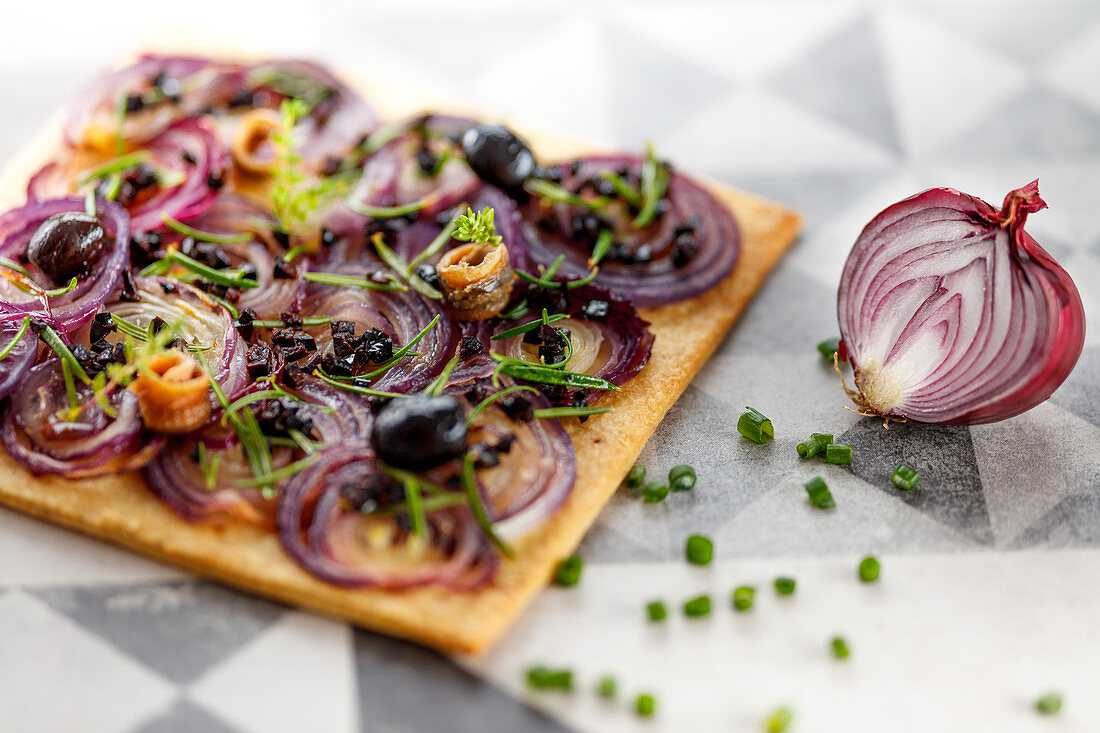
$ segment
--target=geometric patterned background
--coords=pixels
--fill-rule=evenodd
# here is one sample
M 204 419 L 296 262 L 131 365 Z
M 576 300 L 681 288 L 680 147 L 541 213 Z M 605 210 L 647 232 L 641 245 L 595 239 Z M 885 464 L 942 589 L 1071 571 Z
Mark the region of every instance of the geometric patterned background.
M 1100 317 L 1100 4 L 1093 2 L 704 3 L 596 2 L 527 6 L 503 2 L 270 4 L 266 9 L 201 0 L 182 23 L 189 34 L 276 54 L 307 54 L 424 97 L 492 111 L 513 123 L 632 150 L 648 138 L 680 166 L 790 204 L 806 214 L 805 233 L 658 430 L 640 460 L 657 474 L 685 461 L 699 472 L 698 488 L 651 507 L 625 495 L 614 498 L 580 547 L 588 565 L 579 589 L 549 589 L 490 656 L 457 660 L 227 589 L 0 509 L 0 713 L 3 731 L 364 731 L 757 730 L 761 716 L 782 702 L 796 709 L 796 731 L 1100 730 L 1100 633 L 1100 330 L 1091 330 L 1077 370 L 1048 403 L 1005 423 L 975 427 L 882 426 L 844 411 L 846 397 L 813 345 L 836 332 L 834 291 L 845 256 L 863 224 L 886 205 L 932 185 L 950 185 L 999 204 L 1005 192 L 1037 177 L 1050 210 L 1032 216 L 1027 229 L 1075 277 L 1092 324 Z M 179 26 L 178 9 L 107 8 L 93 34 L 79 22 L 58 27 L 54 17 L 78 18 L 85 4 L 59 10 L 25 4 L 13 10 L 13 32 L 0 50 L 0 159 L 7 159 L 92 72 L 155 33 Z M 537 696 L 525 691 L 519 673 L 535 661 L 572 666 L 586 689 L 601 672 L 618 674 L 625 700 L 610 706 L 587 692 Z M 677 602 L 705 589 L 717 594 L 713 618 L 652 629 L 642 622 L 642 604 L 656 596 Z M 792 447 L 810 431 L 832 432 L 855 449 L 851 468 L 799 462 Z M 778 437 L 763 449 L 738 440 L 732 423 L 745 403 L 772 417 Z M 698 531 L 714 538 L 718 561 L 709 569 L 688 568 L 682 561 L 684 536 Z M 800 484 L 819 473 L 829 482 L 839 507 L 827 515 L 808 508 Z M 725 594 L 740 581 L 758 584 L 758 606 L 750 618 L 729 618 Z M 855 559 L 870 551 L 883 558 L 884 583 L 866 589 L 851 580 Z M 1067 694 L 1060 720 L 1040 720 L 1027 706 L 1049 687 Z M 638 724 L 625 696 L 650 687 L 659 695 L 659 716 Z M 801 582 L 796 598 L 777 602 L 764 586 L 779 572 L 794 572 Z M 847 666 L 828 661 L 823 645 L 838 630 L 848 635 L 855 653 Z M 920 488 L 903 494 L 890 486 L 889 473 L 901 462 L 920 468 Z M 216 14 L 247 33 L 195 25 Z

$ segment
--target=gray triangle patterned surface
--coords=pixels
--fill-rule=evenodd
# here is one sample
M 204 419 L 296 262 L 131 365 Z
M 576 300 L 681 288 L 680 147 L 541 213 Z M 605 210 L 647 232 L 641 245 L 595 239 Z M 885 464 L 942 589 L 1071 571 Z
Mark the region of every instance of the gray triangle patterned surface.
M 228 657 L 278 619 L 286 610 L 282 606 L 209 583 L 186 581 L 137 585 L 45 588 L 33 592 L 39 599 L 171 680 L 183 684 L 191 682 L 216 663 Z
M 860 422 L 842 435 L 836 437 L 834 442 L 850 444 L 854 450 L 850 471 L 871 485 L 877 487 L 941 523 L 982 543 L 992 543 L 993 535 L 974 450 L 968 428 L 961 426 L 937 426 L 912 423 L 893 424 L 887 430 L 879 420 L 869 419 Z M 903 463 L 917 470 L 921 476 L 918 486 L 908 491 L 899 490 L 892 484 L 891 477 L 895 469 Z
M 230 726 L 187 699 L 183 698 L 179 700 L 168 709 L 135 729 L 132 733 L 240 733 L 237 729 Z
M 789 67 L 777 73 L 772 81 L 773 88 L 825 118 L 846 126 L 894 152 L 901 152 L 894 112 L 883 74 L 876 33 L 870 16 L 863 16 L 855 23 L 844 28 L 813 49 Z
M 1039 520 L 1010 543 L 1012 547 L 1023 549 L 1039 546 L 1058 548 L 1100 547 L 1100 486 L 1091 486 L 1088 491 L 1065 498 Z

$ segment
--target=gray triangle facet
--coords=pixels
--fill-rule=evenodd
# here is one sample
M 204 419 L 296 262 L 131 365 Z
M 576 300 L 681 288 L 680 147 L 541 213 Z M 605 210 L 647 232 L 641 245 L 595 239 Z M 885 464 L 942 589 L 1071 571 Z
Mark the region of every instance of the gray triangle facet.
M 848 469 L 870 484 L 947 526 L 984 543 L 993 542 L 993 535 L 974 449 L 968 429 L 963 426 L 939 426 L 910 423 L 892 424 L 887 431 L 878 419 L 864 419 L 842 435 L 836 436 L 835 442 L 851 444 L 854 456 Z M 918 471 L 920 479 L 916 488 L 906 491 L 898 490 L 890 481 L 894 470 L 903 463 Z
M 61 587 L 37 590 L 33 593 L 48 605 L 175 682 L 185 684 L 195 679 L 214 664 L 227 657 L 277 620 L 285 611 L 284 607 L 209 583 L 187 581 L 123 586 Z
M 148 721 L 133 731 L 133 733 L 238 733 L 237 729 L 216 718 L 187 699 L 180 699 L 172 707 Z
M 442 655 L 409 642 L 357 630 L 355 636 L 357 687 L 362 730 L 374 733 L 416 733 L 442 731 L 522 731 L 526 733 L 566 733 L 569 729 L 460 667 Z
M 1094 425 L 1100 426 L 1100 347 L 1085 347 L 1073 371 L 1060 388 L 1051 396 L 1050 401 L 1062 408 L 1088 421 Z
M 794 268 L 780 268 L 769 276 L 747 309 L 734 325 L 721 348 L 723 354 L 745 353 L 750 350 L 776 356 L 796 354 L 803 355 L 816 354 L 815 344 L 837 333 L 836 311 L 830 306 L 835 302 L 836 290 L 813 280 Z
M 894 112 L 883 74 L 876 30 L 870 18 L 864 17 L 813 48 L 791 66 L 777 74 L 770 85 L 818 114 L 843 125 L 895 152 L 901 152 Z
M 809 229 L 833 218 L 840 213 L 842 207 L 868 192 L 889 178 L 892 172 L 884 170 L 839 170 L 801 171 L 795 174 L 741 173 L 734 167 L 730 172 L 718 176 L 741 190 L 749 191 L 797 209 L 805 217 L 804 226 Z
M 667 134 L 690 118 L 694 111 L 713 101 L 731 87 L 731 82 L 695 61 L 684 58 L 656 45 L 651 41 L 611 26 L 607 31 L 607 55 L 611 73 L 612 108 L 621 112 L 614 121 L 619 144 L 629 150 L 638 150 L 648 140 Z
M 1071 496 L 1064 499 L 1011 543 L 1013 548 L 1028 548 L 1037 546 L 1060 549 L 1065 548 L 1100 547 L 1100 486 L 1094 484 L 1087 492 Z
M 1044 87 L 1031 86 L 990 111 L 987 117 L 948 145 L 941 155 L 949 160 L 1001 160 L 1005 158 L 1026 159 L 1075 158 L 1079 156 L 1100 154 L 1100 115 L 1077 102 Z

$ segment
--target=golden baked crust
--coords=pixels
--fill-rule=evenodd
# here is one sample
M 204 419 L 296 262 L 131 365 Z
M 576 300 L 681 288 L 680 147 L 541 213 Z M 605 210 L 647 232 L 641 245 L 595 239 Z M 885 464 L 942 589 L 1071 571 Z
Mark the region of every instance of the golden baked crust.
M 720 284 L 700 297 L 663 307 L 642 310 L 656 337 L 650 362 L 623 390 L 600 401 L 616 409 L 580 424 L 570 419 L 568 429 L 576 449 L 577 479 L 569 500 L 544 524 L 514 543 L 516 559 L 504 561 L 492 585 L 468 594 L 432 587 L 404 591 L 352 590 L 330 585 L 310 575 L 285 554 L 275 533 L 247 525 L 190 524 L 179 517 L 146 489 L 140 475 L 133 473 L 75 481 L 53 476 L 35 477 L 0 450 L 0 502 L 19 511 L 86 533 L 246 590 L 449 651 L 480 652 L 495 642 L 550 577 L 556 562 L 574 549 L 621 481 L 654 429 L 719 343 L 776 262 L 795 239 L 801 222 L 796 212 L 707 181 L 708 188 L 731 208 L 741 229 L 742 251 L 735 270 Z M 0 175 L 0 208 L 20 205 L 28 177 L 57 150 L 60 124 L 46 126 Z M 583 152 L 578 146 L 533 136 L 533 147 L 548 159 Z M 412 111 L 393 104 L 385 109 L 391 117 Z

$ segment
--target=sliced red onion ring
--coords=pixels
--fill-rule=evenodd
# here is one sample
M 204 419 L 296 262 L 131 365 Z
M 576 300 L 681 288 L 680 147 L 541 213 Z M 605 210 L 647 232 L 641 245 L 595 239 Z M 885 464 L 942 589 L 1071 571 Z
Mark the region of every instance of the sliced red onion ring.
M 667 193 L 670 209 L 653 224 L 637 230 L 631 228 L 630 218 L 622 215 L 617 217 L 615 238 L 625 255 L 633 253 L 645 261 L 631 262 L 610 255 L 603 260 L 594 282 L 631 301 L 639 308 L 654 307 L 693 297 L 711 288 L 728 275 L 736 264 L 740 249 L 739 229 L 729 210 L 704 188 L 685 176 L 674 172 L 671 176 Z M 539 198 L 535 197 L 521 208 L 523 218 L 523 235 L 532 260 L 546 267 L 561 254 L 566 257 L 558 273 L 578 279 L 591 271 L 587 263 L 593 247 L 580 244 L 573 235 L 573 217 L 592 215 L 587 209 L 555 203 L 548 212 Z M 562 187 L 572 190 L 585 181 L 598 180 L 602 171 L 613 172 L 625 167 L 637 178 L 643 160 L 635 156 L 594 156 L 581 159 L 574 173 L 568 163 L 562 165 Z M 679 266 L 674 263 L 678 228 L 693 226 L 694 254 Z M 640 257 L 642 250 L 648 250 L 648 256 Z
M 563 293 L 549 293 L 553 298 L 547 309 L 550 314 L 565 313 L 570 317 L 553 323 L 553 327 L 568 330 L 573 354 L 563 368 L 600 377 L 617 385 L 622 385 L 634 377 L 648 363 L 655 337 L 630 303 L 599 287 L 587 285 Z M 514 358 L 539 363 L 538 345 L 525 343 L 525 334 L 493 342 L 495 351 Z M 515 327 L 518 323 L 510 321 L 495 321 L 497 334 Z M 539 317 L 539 312 L 520 320 L 526 322 Z
M 29 294 L 18 288 L 10 281 L 0 279 L 0 301 L 21 310 L 46 315 L 53 319 L 65 330 L 72 331 L 89 321 L 117 285 L 129 254 L 130 220 L 124 209 L 110 202 L 97 200 L 98 219 L 111 237 L 111 248 L 101 254 L 100 259 L 92 266 L 90 275 L 79 281 L 75 289 L 62 295 L 46 298 Z M 84 199 L 72 197 L 47 201 L 33 201 L 0 216 L 0 255 L 16 262 L 25 253 L 28 243 L 41 224 L 49 218 L 59 214 L 85 211 Z M 37 287 L 44 290 L 58 287 L 33 264 L 27 264 L 26 268 Z
M 0 350 L 8 350 L 7 355 L 0 359 L 0 398 L 6 396 L 22 383 L 27 372 L 34 364 L 38 352 L 36 336 L 29 328 L 20 333 L 23 320 L 27 317 L 26 313 L 0 302 Z M 18 336 L 18 341 L 13 343 Z
M 138 468 L 148 462 L 162 447 L 164 439 L 144 433 L 136 395 L 127 390 L 116 390 L 109 399 L 118 417 L 110 418 L 96 402 L 89 386 L 77 383 L 76 392 L 82 410 L 73 418 L 62 413 L 69 408 L 59 360 L 52 359 L 34 367 L 14 393 L 0 425 L 0 438 L 8 453 L 35 474 L 54 473 L 70 478 L 83 478 L 111 474 Z
M 334 321 L 350 321 L 356 324 L 356 335 L 376 327 L 392 338 L 395 351 L 410 341 L 438 315 L 440 321 L 425 334 L 413 350 L 417 355 L 404 358 L 377 378 L 372 385 L 372 389 L 404 393 L 422 390 L 438 375 L 455 352 L 458 341 L 458 330 L 454 321 L 441 305 L 411 292 L 367 290 L 359 288 L 310 283 L 302 312 L 307 316 L 329 316 Z M 366 278 L 379 269 L 373 265 L 350 263 L 327 271 L 360 278 Z M 331 330 L 327 325 L 309 330 L 315 335 L 319 349 L 326 351 L 331 350 Z
M 190 219 L 206 210 L 214 201 L 216 194 L 209 181 L 220 178 L 228 163 L 228 153 L 218 137 L 212 120 L 206 116 L 179 121 L 142 147 L 149 152 L 149 162 L 164 180 L 180 180 L 165 188 L 156 182 L 139 192 L 133 201 L 123 202 L 131 217 L 132 233 L 158 230 L 164 227 L 163 215 L 168 215 L 178 220 Z M 87 157 L 72 153 L 68 158 L 48 164 L 32 178 L 28 187 L 28 199 L 34 201 L 75 193 L 87 172 Z
M 326 69 L 312 62 L 301 60 L 279 60 L 253 65 L 239 79 L 238 91 L 253 91 L 253 104 L 257 107 L 278 108 L 282 100 L 294 93 L 320 94 L 313 104 L 309 116 L 300 123 L 303 139 L 297 150 L 307 165 L 320 168 L 329 158 L 341 158 L 377 126 L 377 119 L 368 103 L 356 92 Z
M 335 444 L 323 450 L 318 461 L 294 476 L 280 493 L 277 517 L 280 537 L 287 552 L 309 572 L 326 581 L 343 586 L 400 589 L 432 584 L 463 590 L 479 587 L 489 580 L 499 561 L 469 511 L 461 506 L 428 513 L 426 541 L 403 530 L 393 518 L 364 515 L 347 507 L 342 495 L 342 487 L 359 485 L 381 472 L 374 454 L 365 444 Z
M 1008 194 L 1001 209 L 950 188 L 931 189 L 885 209 L 862 231 L 846 263 L 839 287 L 838 310 L 843 350 L 854 371 L 857 391 L 852 397 L 869 414 L 940 424 L 978 424 L 1001 420 L 1020 414 L 1048 398 L 1070 373 L 1084 346 L 1084 312 L 1078 291 L 1067 273 L 1023 229 L 1027 215 L 1046 208 L 1035 181 Z
M 200 353 L 214 371 L 213 375 L 227 395 L 233 396 L 242 390 L 249 381 L 246 360 L 247 347 L 232 324 L 232 317 L 222 306 L 209 300 L 202 292 L 190 285 L 166 278 L 136 278 L 138 300 L 134 302 L 119 300 L 107 305 L 106 309 L 144 329 L 157 317 L 167 324 L 182 322 L 182 338 L 191 346 L 205 349 Z
M 225 103 L 232 92 L 227 83 L 237 65 L 217 62 L 197 57 L 146 55 L 130 66 L 101 76 L 82 92 L 73 106 L 65 126 L 65 142 L 71 147 L 87 147 L 108 151 L 112 150 L 118 130 L 117 106 L 122 96 L 143 95 L 158 96 L 152 90 L 154 80 L 160 79 L 167 90 L 178 91 L 179 101 L 153 101 L 141 109 L 127 113 L 121 132 L 127 145 L 139 145 L 152 139 L 178 121 L 190 117 L 211 106 Z

